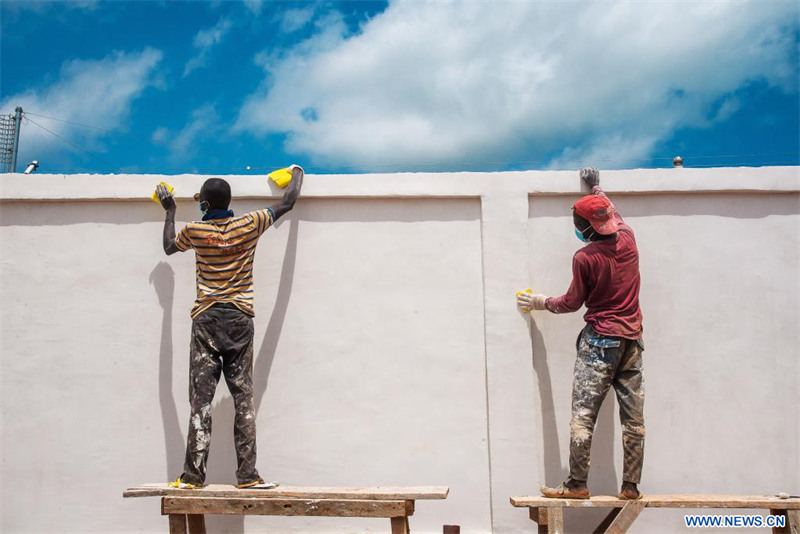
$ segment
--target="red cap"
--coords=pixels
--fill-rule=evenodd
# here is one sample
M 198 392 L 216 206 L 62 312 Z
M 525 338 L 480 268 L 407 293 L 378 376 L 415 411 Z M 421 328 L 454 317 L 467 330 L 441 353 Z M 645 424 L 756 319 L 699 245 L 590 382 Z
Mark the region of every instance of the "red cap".
M 573 207 L 576 213 L 589 221 L 594 230 L 599 234 L 604 235 L 609 235 L 615 233 L 618 229 L 618 222 L 614 216 L 616 212 L 614 207 L 608 199 L 602 196 L 594 195 L 587 195 L 580 199 Z

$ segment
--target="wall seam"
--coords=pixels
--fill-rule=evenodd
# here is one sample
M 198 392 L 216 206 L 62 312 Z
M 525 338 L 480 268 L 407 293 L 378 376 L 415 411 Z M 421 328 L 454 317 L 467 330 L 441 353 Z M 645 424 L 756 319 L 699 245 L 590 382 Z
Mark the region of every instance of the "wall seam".
M 486 252 L 484 228 L 485 228 L 485 197 L 481 196 L 481 278 L 483 298 L 484 362 L 484 385 L 485 401 L 487 453 L 488 475 L 490 532 L 494 532 L 493 480 L 492 477 L 492 459 L 491 448 L 490 425 L 489 386 L 487 327 L 487 312 L 486 308 L 487 304 L 486 275 Z

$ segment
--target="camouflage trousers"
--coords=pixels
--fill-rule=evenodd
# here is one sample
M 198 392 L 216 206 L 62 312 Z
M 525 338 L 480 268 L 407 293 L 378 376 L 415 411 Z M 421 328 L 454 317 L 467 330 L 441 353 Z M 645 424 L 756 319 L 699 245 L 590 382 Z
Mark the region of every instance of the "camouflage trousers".
M 252 319 L 231 304 L 218 304 L 204 311 L 193 320 L 190 350 L 189 394 L 191 411 L 184 468 L 182 478 L 184 482 L 201 485 L 205 482 L 207 461 L 210 447 L 212 426 L 211 405 L 220 376 L 224 375 L 228 388 L 233 398 L 235 411 L 234 438 L 238 467 L 236 475 L 240 484 L 258 480 L 259 476 L 256 467 L 256 431 L 252 381 L 254 327 Z
M 635 483 L 640 483 L 643 463 L 645 430 L 643 414 L 644 400 L 644 386 L 642 370 L 642 357 L 643 345 L 641 341 L 605 336 L 598 333 L 588 324 L 578 338 L 572 397 L 572 418 L 570 426 L 570 477 L 575 480 L 587 481 L 590 465 L 590 452 L 593 433 L 600 408 L 609 388 L 613 386 L 617 397 L 622 431 L 623 455 L 623 481 Z

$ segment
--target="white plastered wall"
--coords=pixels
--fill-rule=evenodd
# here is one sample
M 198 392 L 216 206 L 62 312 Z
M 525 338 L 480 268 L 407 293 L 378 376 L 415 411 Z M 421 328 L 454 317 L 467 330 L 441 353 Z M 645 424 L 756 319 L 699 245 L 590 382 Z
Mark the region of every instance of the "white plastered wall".
M 464 532 L 523 532 L 536 526 L 507 498 L 537 492 L 539 483 L 557 483 L 566 472 L 571 373 L 581 313 L 563 316 L 537 314 L 532 321 L 515 311 L 513 292 L 526 286 L 555 296 L 568 287 L 571 256 L 580 245 L 572 234 L 570 207 L 582 190 L 574 171 L 336 176 L 308 176 L 297 208 L 261 239 L 256 260 L 256 360 L 254 374 L 258 409 L 259 467 L 265 477 L 299 485 L 450 485 L 447 501 L 419 503 L 410 524 L 415 532 L 440 532 L 442 524 L 460 524 Z M 123 488 L 180 474 L 187 419 L 187 359 L 194 272 L 192 253 L 166 257 L 161 250 L 162 210 L 147 199 L 158 181 L 167 180 L 177 188 L 179 225 L 198 214 L 191 198 L 205 176 L 6 175 L 0 178 L 2 367 L 2 531 L 7 532 L 165 532 L 156 499 L 121 499 Z M 643 490 L 653 493 L 764 493 L 800 490 L 800 399 L 799 316 L 800 180 L 797 167 L 603 171 L 603 185 L 637 234 L 641 255 L 645 342 L 647 442 Z M 213 517 L 209 531 L 342 532 L 387 530 L 388 520 Z M 594 492 L 614 493 L 620 480 L 620 437 L 613 401 L 609 397 L 598 422 L 590 487 Z M 222 384 L 215 400 L 210 481 L 234 482 L 231 398 Z M 237 213 L 255 209 L 281 193 L 259 177 L 231 176 Z M 682 513 L 649 509 L 636 522 L 634 532 L 682 532 Z M 567 528 L 581 532 L 600 519 L 590 511 L 567 515 Z

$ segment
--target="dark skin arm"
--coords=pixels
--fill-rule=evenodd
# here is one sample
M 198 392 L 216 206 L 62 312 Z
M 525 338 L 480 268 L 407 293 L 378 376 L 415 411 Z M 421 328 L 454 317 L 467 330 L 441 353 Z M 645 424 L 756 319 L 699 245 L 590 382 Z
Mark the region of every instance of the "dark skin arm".
M 301 190 L 304 176 L 304 172 L 302 168 L 296 165 L 292 165 L 292 178 L 282 198 L 268 206 L 272 211 L 274 215 L 274 223 L 282 216 L 292 210 Z
M 166 211 L 163 235 L 163 249 L 167 255 L 171 255 L 179 251 L 175 242 L 176 235 L 174 222 L 176 210 L 176 204 L 172 195 L 165 186 L 159 185 L 157 188 L 157 194 L 162 206 Z

